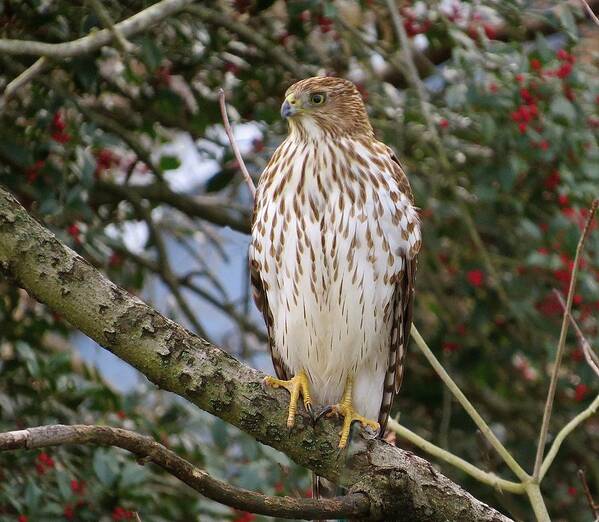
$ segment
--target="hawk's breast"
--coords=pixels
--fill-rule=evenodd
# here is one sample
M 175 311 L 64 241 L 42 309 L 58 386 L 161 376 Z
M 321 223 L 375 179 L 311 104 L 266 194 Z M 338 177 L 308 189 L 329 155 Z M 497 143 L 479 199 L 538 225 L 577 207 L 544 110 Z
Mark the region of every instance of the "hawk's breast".
M 362 413 L 375 419 L 380 406 L 391 337 L 393 298 L 397 280 L 402 277 L 405 258 L 420 240 L 415 211 L 395 176 L 392 161 L 385 146 L 376 142 L 374 149 L 357 140 L 342 139 L 337 142 L 304 142 L 288 139 L 279 148 L 261 178 L 257 193 L 250 257 L 254 269 L 261 279 L 272 320 L 270 331 L 272 349 L 292 375 L 304 368 L 311 380 L 313 395 L 317 403 L 328 404 L 339 401 L 348 374 L 356 377 L 356 387 L 361 389 Z

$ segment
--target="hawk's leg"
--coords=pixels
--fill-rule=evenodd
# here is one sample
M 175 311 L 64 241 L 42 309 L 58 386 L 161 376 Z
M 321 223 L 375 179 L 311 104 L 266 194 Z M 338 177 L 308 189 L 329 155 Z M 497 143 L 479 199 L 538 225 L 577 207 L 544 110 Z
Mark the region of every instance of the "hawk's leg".
M 293 427 L 295 420 L 295 415 L 297 411 L 297 403 L 300 396 L 302 396 L 304 405 L 309 414 L 312 415 L 312 401 L 309 389 L 309 381 L 304 371 L 302 369 L 298 374 L 288 381 L 282 380 L 269 376 L 265 378 L 265 384 L 269 385 L 275 388 L 282 387 L 288 390 L 291 395 L 289 406 L 289 410 L 287 422 L 287 427 L 289 428 Z
M 355 411 L 352 400 L 353 384 L 353 377 L 349 376 L 347 379 L 342 400 L 339 404 L 332 406 L 328 415 L 338 414 L 344 418 L 342 430 L 340 432 L 339 448 L 346 448 L 349 438 L 351 426 L 354 421 L 357 421 L 361 423 L 362 427 L 370 427 L 377 431 L 381 428 L 378 422 L 368 419 Z

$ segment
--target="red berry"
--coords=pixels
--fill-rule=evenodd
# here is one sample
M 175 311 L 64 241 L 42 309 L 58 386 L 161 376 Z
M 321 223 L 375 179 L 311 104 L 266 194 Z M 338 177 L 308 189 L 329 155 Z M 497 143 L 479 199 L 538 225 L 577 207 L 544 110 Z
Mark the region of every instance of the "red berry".
M 524 123 L 520 123 L 519 122 L 518 127 L 520 134 L 525 134 L 527 129 L 527 125 Z
M 64 507 L 64 509 L 63 513 L 65 518 L 69 520 L 73 520 L 75 515 L 75 513 L 72 505 L 68 504 Z
M 589 390 L 588 386 L 584 384 L 581 383 L 576 386 L 575 391 L 575 401 L 579 402 L 583 400 L 586 396 Z
M 442 344 L 442 348 L 445 353 L 452 353 L 458 351 L 460 347 L 458 343 L 452 342 L 443 342 Z
M 439 122 L 439 126 L 444 129 L 449 127 L 449 121 L 446 119 L 441 119 Z
M 558 202 L 560 206 L 564 207 L 569 206 L 569 199 L 567 195 L 565 194 L 560 194 L 558 197 Z
M 484 273 L 482 270 L 476 269 L 478 270 L 472 270 L 467 272 L 467 279 L 470 284 L 475 287 L 479 287 L 483 285 L 484 281 Z
M 535 58 L 533 58 L 530 62 L 531 69 L 532 69 L 536 71 L 540 71 L 542 68 L 542 64 L 540 60 Z
M 22 514 L 18 516 L 17 521 L 20 522 L 28 522 L 28 517 L 25 515 Z
M 75 479 L 72 479 L 70 483 L 70 487 L 73 493 L 83 494 L 85 487 L 85 482 L 83 481 L 79 481 Z
M 544 181 L 544 185 L 547 189 L 552 191 L 556 189 L 559 185 L 561 178 L 560 174 L 558 170 L 554 170 Z
M 561 79 L 563 79 L 570 75 L 572 71 L 573 67 L 571 63 L 569 62 L 565 62 L 558 68 L 556 72 L 556 76 Z

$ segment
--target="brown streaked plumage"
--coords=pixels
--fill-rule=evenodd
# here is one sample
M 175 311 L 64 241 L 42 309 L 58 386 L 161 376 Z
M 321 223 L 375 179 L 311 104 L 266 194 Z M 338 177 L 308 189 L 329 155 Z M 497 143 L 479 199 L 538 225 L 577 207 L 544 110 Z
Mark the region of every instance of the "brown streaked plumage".
M 274 154 L 261 177 L 256 196 L 250 253 L 252 283 L 257 304 L 265 318 L 273 362 L 278 379 L 267 379 L 270 384 L 287 387 L 292 393 L 288 424 L 293 425 L 296 401 L 301 395 L 307 407 L 337 405 L 335 410 L 345 417 L 340 446 L 346 446 L 351 421 L 356 420 L 384 432 L 393 400 L 401 385 L 405 352 L 410 332 L 417 255 L 421 244 L 420 227 L 409 183 L 398 160 L 389 147 L 376 140 L 359 92 L 351 82 L 339 78 L 317 77 L 296 82 L 286 93 L 281 113 L 289 120 L 290 134 Z

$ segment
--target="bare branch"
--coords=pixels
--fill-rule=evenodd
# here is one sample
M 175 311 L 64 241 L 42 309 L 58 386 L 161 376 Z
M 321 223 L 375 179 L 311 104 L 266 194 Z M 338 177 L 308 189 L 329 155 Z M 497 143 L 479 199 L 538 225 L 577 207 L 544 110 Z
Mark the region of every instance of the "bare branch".
M 587 12 L 594 23 L 599 26 L 599 18 L 595 14 L 590 6 L 586 0 L 580 0 L 583 6 Z
M 44 71 L 48 64 L 48 60 L 46 57 L 42 57 L 37 60 L 29 67 L 10 82 L 6 87 L 0 99 L 0 111 L 9 99 L 21 88 L 32 80 L 36 76 Z
M 228 118 L 226 106 L 225 93 L 221 87 L 218 92 L 219 103 L 224 126 L 229 141 L 238 164 L 242 172 L 253 199 L 255 196 L 256 188 L 244 162 L 234 137 Z
M 116 27 L 109 13 L 104 5 L 98 0 L 88 0 L 88 1 L 106 28 L 110 30 L 113 35 L 115 41 L 123 53 L 129 53 L 136 49 L 134 45 L 126 39 L 121 30 Z
M 189 6 L 186 10 L 206 22 L 213 25 L 223 27 L 232 32 L 237 34 L 242 39 L 260 49 L 265 55 L 281 65 L 299 79 L 312 72 L 309 68 L 296 61 L 293 57 L 287 54 L 282 47 L 274 42 L 263 37 L 259 32 L 254 30 L 246 24 L 237 21 L 230 16 L 204 5 L 195 4 Z
M 404 439 L 431 455 L 440 459 L 463 471 L 476 479 L 480 482 L 488 485 L 499 491 L 506 491 L 521 494 L 525 493 L 525 488 L 523 484 L 503 479 L 493 473 L 482 470 L 470 463 L 448 451 L 431 443 L 397 422 L 395 419 L 389 419 L 388 428 Z
M 539 481 L 543 479 L 549 469 L 563 442 L 569 434 L 577 428 L 580 424 L 593 415 L 599 410 L 599 394 L 587 408 L 577 415 L 563 427 L 556 437 L 540 468 Z
M 108 197 L 128 200 L 136 195 L 144 199 L 148 199 L 154 203 L 163 203 L 172 207 L 191 217 L 196 217 L 220 226 L 228 226 L 232 229 L 247 234 L 250 228 L 249 215 L 231 211 L 231 209 L 219 202 L 207 197 L 195 197 L 185 194 L 176 193 L 164 184 L 157 184 L 126 186 L 103 180 L 98 180 L 95 185 L 98 191 L 91 195 L 100 202 L 106 202 Z
M 80 425 L 48 425 L 10 432 L 0 433 L 0 451 L 19 449 L 32 449 L 53 446 L 79 444 L 106 445 L 122 448 L 133 453 L 144 461 L 152 462 L 206 497 L 235 509 L 276 517 L 300 519 L 316 519 L 356 517 L 366 516 L 370 509 L 369 502 L 366 496 L 359 493 L 328 499 L 301 499 L 290 497 L 274 497 L 235 487 L 223 481 L 214 478 L 153 439 L 128 430 L 104 426 Z
M 45 56 L 60 59 L 74 57 L 93 52 L 110 43 L 114 36 L 110 29 L 103 29 L 76 40 L 58 44 L 24 40 L 0 39 L 0 53 L 11 55 L 22 55 Z M 143 31 L 152 25 L 162 21 L 167 17 L 183 9 L 193 3 L 193 0 L 162 0 L 114 26 L 125 37 L 129 37 Z
M 446 371 L 430 349 L 414 325 L 412 325 L 411 334 L 417 345 L 428 361 L 444 383 L 449 389 L 478 427 L 482 433 L 508 466 L 522 482 L 527 482 L 531 478 L 526 472 L 516 461 L 511 454 L 499 440 L 472 404 L 466 397 Z
M 572 305 L 580 259 L 590 230 L 590 226 L 592 222 L 599 203 L 599 198 L 592 203 L 583 231 L 577 246 L 569 287 L 566 303 L 565 311 L 563 316 L 559 340 L 549 388 L 544 410 L 542 424 L 540 432 L 535 461 L 533 476 L 534 479 L 539 479 L 543 462 L 543 457 L 555 395 L 560 367 L 562 361 L 569 321 L 568 319 L 571 312 Z
M 566 310 L 566 305 L 560 292 L 554 289 L 554 292 L 562 308 L 564 313 L 566 313 L 575 331 L 580 347 L 583 352 L 586 362 L 599 377 L 599 357 L 594 352 L 589 342 L 583 333 L 575 319 L 573 317 L 571 313 Z
M 587 501 L 595 519 L 595 522 L 599 522 L 599 503 L 595 503 L 588 484 L 584 470 L 580 469 L 579 468 L 578 473 L 579 478 L 581 481 L 583 488 Z

